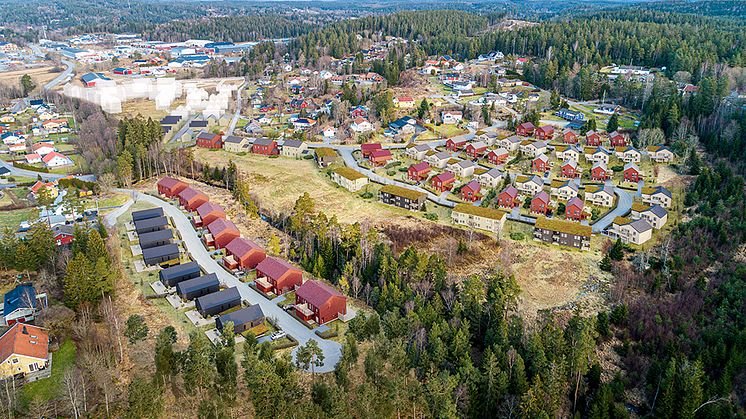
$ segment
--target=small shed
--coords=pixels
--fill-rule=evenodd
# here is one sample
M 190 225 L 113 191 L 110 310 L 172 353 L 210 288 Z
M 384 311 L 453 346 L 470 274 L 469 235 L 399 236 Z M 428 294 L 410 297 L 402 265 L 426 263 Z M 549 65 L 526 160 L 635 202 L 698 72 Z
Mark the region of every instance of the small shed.
M 232 287 L 218 292 L 211 293 L 200 297 L 196 299 L 195 306 L 198 312 L 204 317 L 217 314 L 241 305 L 241 297 L 237 287 Z
M 138 235 L 151 232 L 158 231 L 168 228 L 168 220 L 164 215 L 159 217 L 151 218 L 139 220 L 134 222 L 135 229 Z
M 179 247 L 175 244 L 166 244 L 168 245 L 158 246 L 143 250 L 143 258 L 146 265 L 157 265 L 179 259 Z
M 199 277 L 202 274 L 199 266 L 195 261 L 177 265 L 161 270 L 159 273 L 159 279 L 165 286 L 170 287 L 176 286 L 180 282 Z
M 143 220 L 160 217 L 164 216 L 163 208 L 158 207 L 154 208 L 137 211 L 132 212 L 132 221 L 138 221 Z
M 242 333 L 248 330 L 264 323 L 265 317 L 260 305 L 255 304 L 227 314 L 221 315 L 216 318 L 216 328 L 221 331 L 222 331 L 225 324 L 232 322 L 234 326 L 234 333 Z
M 213 273 L 180 282 L 176 285 L 177 294 L 184 300 L 191 300 L 218 291 L 220 287 L 220 283 L 215 273 Z
M 164 229 L 162 230 L 146 233 L 139 235 L 139 242 L 141 249 L 145 249 L 171 244 L 173 237 L 173 233 L 171 229 Z

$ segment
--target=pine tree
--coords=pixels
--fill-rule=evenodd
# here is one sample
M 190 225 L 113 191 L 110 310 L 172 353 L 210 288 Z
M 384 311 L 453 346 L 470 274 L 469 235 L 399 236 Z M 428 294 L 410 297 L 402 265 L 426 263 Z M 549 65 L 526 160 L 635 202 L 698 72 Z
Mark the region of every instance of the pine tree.
M 614 113 L 609 119 L 607 123 L 606 130 L 608 132 L 610 132 L 617 131 L 619 126 L 619 122 L 617 113 Z

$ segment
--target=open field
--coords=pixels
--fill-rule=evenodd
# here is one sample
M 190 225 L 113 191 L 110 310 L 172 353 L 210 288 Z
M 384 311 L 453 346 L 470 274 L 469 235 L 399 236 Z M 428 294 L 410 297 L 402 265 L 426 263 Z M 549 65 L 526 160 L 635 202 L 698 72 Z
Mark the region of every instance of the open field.
M 10 227 L 14 230 L 18 228 L 19 224 L 23 221 L 31 221 L 36 219 L 39 213 L 39 211 L 35 208 L 28 208 L 26 209 L 22 209 L 7 211 L 0 211 L 0 228 Z
M 26 406 L 35 399 L 42 402 L 47 402 L 60 396 L 64 391 L 64 376 L 68 369 L 72 367 L 74 363 L 76 354 L 76 347 L 72 340 L 67 339 L 63 342 L 58 350 L 52 353 L 52 372 L 50 377 L 23 386 L 20 398 L 21 405 Z
M 43 85 L 55 78 L 59 74 L 51 71 L 55 67 L 49 66 L 36 68 L 12 71 L 0 73 L 0 83 L 11 85 L 19 85 L 21 77 L 25 74 L 29 74 L 36 85 L 36 91 L 40 90 Z

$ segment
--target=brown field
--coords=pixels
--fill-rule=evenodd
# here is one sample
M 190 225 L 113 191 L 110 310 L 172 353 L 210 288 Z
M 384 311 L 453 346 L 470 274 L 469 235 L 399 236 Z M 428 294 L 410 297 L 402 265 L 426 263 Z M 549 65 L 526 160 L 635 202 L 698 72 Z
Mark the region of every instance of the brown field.
M 154 120 L 159 120 L 169 114 L 166 110 L 157 110 L 155 107 L 155 102 L 147 99 L 140 99 L 129 101 L 122 103 L 122 112 L 116 115 L 121 118 L 132 117 L 139 115 L 145 118 L 151 118 Z M 184 100 L 177 100 L 172 104 L 172 108 L 184 103 Z
M 37 68 L 18 70 L 6 72 L 0 72 L 0 83 L 11 85 L 19 85 L 21 77 L 25 74 L 29 74 L 37 86 L 35 90 L 39 90 L 41 86 L 55 78 L 60 73 L 50 72 L 54 67 L 50 66 Z

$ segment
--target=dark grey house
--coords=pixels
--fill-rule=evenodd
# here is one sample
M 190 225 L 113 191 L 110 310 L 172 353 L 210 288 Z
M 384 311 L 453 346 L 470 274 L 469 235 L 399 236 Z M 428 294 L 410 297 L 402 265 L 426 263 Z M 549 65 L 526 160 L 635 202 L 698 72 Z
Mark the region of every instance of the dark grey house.
M 183 300 L 190 300 L 219 291 L 220 283 L 215 273 L 210 274 L 187 280 L 177 283 L 176 288 L 177 293 Z
M 234 333 L 238 334 L 264 323 L 265 316 L 259 304 L 255 304 L 227 314 L 216 317 L 216 328 L 221 331 L 222 331 L 225 324 L 232 322 L 234 326 Z
M 188 263 L 177 265 L 164 269 L 159 272 L 159 279 L 165 286 L 170 287 L 176 286 L 180 282 L 199 277 L 201 275 L 201 271 L 197 262 L 188 262 Z
M 168 244 L 165 245 L 144 249 L 142 254 L 145 264 L 150 266 L 162 264 L 179 259 L 179 247 L 175 244 Z
M 589 250 L 592 233 L 592 227 L 575 222 L 553 219 L 551 219 L 541 216 L 537 218 L 534 229 L 534 239 L 546 243 L 572 247 L 582 250 Z
M 138 235 L 155 231 L 159 231 L 168 228 L 168 221 L 166 217 L 162 216 L 158 217 L 138 220 L 134 222 L 135 230 Z
M 143 220 L 152 218 L 161 217 L 164 215 L 163 209 L 159 207 L 155 208 L 147 209 L 146 210 L 134 211 L 132 214 L 132 220 L 135 221 Z
M 139 242 L 141 249 L 146 249 L 150 248 L 164 245 L 172 243 L 173 233 L 171 229 L 162 230 L 146 233 L 139 235 Z
M 379 197 L 380 201 L 386 204 L 393 205 L 413 211 L 418 211 L 423 209 L 427 196 L 426 194 L 415 190 L 394 185 L 384 185 L 379 191 Z
M 236 287 L 232 287 L 221 291 L 205 295 L 197 298 L 195 305 L 198 312 L 204 317 L 217 314 L 237 306 L 240 306 L 241 302 L 240 293 Z

